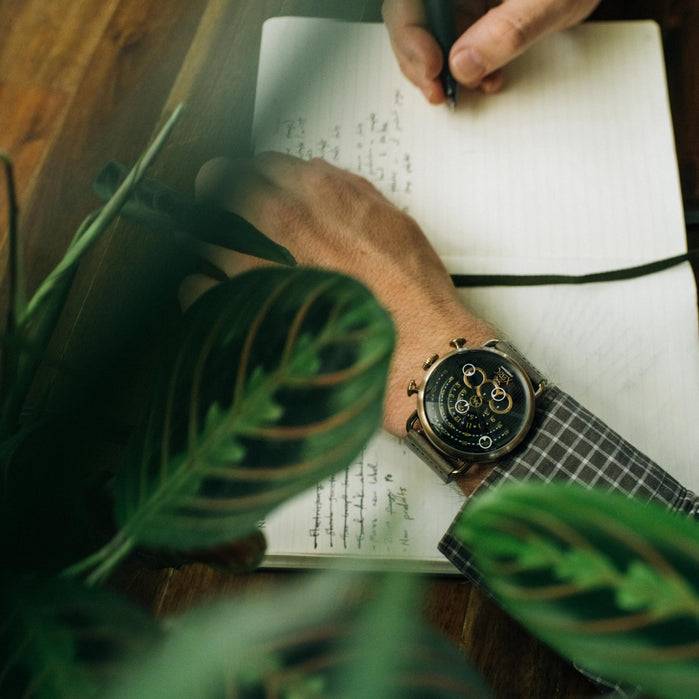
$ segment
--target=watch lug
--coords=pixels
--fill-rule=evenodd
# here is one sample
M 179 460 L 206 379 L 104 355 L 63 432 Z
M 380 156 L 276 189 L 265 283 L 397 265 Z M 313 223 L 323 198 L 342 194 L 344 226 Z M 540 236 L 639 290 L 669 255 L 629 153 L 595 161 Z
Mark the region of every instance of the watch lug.
M 460 349 L 466 346 L 467 342 L 465 338 L 461 337 L 458 337 L 453 339 L 449 342 L 450 346 L 456 349 Z
M 437 354 L 432 354 L 423 364 L 423 369 L 426 370 L 430 368 L 439 357 L 439 355 Z

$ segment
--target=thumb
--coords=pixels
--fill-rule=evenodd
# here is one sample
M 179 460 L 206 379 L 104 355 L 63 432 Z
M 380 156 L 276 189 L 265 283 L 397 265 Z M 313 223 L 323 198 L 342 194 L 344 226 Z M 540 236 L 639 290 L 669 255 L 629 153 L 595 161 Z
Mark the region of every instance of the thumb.
M 453 75 L 458 82 L 468 87 L 478 87 L 486 77 L 507 63 L 525 50 L 538 38 L 549 31 L 558 28 L 559 20 L 556 13 L 541 9 L 542 3 L 529 0 L 508 0 L 490 10 L 468 28 L 454 44 L 450 53 L 450 67 Z

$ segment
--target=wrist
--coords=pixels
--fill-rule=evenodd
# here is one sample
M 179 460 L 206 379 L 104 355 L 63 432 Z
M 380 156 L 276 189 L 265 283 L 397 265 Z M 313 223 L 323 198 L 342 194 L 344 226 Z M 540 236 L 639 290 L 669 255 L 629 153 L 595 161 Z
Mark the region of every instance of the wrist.
M 406 423 L 409 417 L 416 409 L 416 400 L 414 396 L 408 396 L 407 389 L 409 381 L 417 376 L 421 370 L 423 362 L 442 348 L 448 348 L 449 340 L 456 337 L 465 337 L 470 345 L 480 345 L 495 336 L 493 329 L 472 314 L 457 299 L 443 304 L 439 307 L 413 309 L 405 320 L 394 317 L 396 328 L 396 348 L 391 364 L 386 393 L 384 411 L 384 429 L 402 439 L 406 434 Z

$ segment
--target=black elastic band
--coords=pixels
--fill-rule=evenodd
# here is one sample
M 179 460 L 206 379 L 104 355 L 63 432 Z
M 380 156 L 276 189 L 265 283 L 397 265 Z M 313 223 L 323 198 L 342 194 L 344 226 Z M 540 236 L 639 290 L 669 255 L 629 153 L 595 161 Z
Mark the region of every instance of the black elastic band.
M 653 262 L 631 267 L 580 275 L 536 274 L 531 275 L 489 274 L 464 274 L 450 275 L 456 287 L 503 286 L 530 286 L 564 284 L 583 284 L 631 279 L 662 271 L 694 258 L 699 254 L 699 248 L 694 248 L 685 253 Z

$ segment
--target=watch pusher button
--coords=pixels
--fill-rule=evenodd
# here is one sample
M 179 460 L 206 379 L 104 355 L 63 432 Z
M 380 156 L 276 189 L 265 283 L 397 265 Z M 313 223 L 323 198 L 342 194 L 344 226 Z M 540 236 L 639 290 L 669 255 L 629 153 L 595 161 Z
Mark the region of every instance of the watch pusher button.
M 459 349 L 464 347 L 467 343 L 466 339 L 462 337 L 458 337 L 451 340 L 449 344 L 455 349 Z
M 415 381 L 411 380 L 408 385 L 407 392 L 407 396 L 411 396 L 418 393 L 419 391 L 418 387 Z
M 439 354 L 433 354 L 428 359 L 427 358 L 423 364 L 423 369 L 426 370 L 430 368 L 435 361 L 439 358 Z

